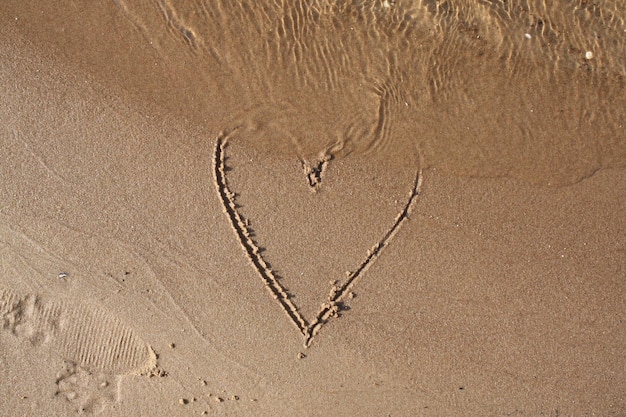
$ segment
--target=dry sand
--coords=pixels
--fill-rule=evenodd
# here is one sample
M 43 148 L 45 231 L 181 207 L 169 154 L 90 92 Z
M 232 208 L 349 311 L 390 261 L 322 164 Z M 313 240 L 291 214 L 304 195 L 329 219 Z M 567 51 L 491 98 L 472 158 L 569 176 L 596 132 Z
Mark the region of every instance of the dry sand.
M 99 414 L 109 416 L 354 416 L 626 416 L 626 211 L 626 40 L 626 11 L 620 2 L 444 2 L 428 1 L 196 2 L 182 6 L 166 1 L 78 2 L 49 6 L 30 1 L 5 0 L 0 11 L 0 416 Z

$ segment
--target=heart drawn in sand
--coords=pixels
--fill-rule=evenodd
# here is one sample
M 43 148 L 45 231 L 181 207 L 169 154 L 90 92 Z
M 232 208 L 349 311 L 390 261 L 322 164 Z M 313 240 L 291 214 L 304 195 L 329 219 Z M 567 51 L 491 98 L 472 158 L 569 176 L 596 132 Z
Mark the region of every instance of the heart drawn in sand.
M 241 214 L 235 201 L 235 194 L 229 187 L 226 176 L 225 151 L 228 139 L 232 132 L 222 132 L 216 140 L 213 171 L 217 193 L 227 216 L 240 243 L 247 257 L 267 288 L 304 337 L 304 346 L 308 348 L 313 338 L 330 318 L 337 316 L 345 299 L 350 295 L 353 287 L 382 253 L 389 244 L 402 225 L 407 219 L 420 190 L 422 180 L 421 169 L 417 171 L 407 200 L 395 218 L 391 226 L 366 254 L 362 262 L 357 266 L 355 270 L 349 273 L 346 280 L 340 285 L 333 285 L 326 301 L 322 303 L 319 311 L 313 319 L 309 321 L 305 318 L 291 298 L 287 289 L 280 281 L 261 253 L 260 247 L 254 239 L 247 220 Z M 315 166 L 306 166 L 303 161 L 303 167 L 308 173 L 309 186 L 317 188 L 321 179 L 320 174 L 326 160 Z

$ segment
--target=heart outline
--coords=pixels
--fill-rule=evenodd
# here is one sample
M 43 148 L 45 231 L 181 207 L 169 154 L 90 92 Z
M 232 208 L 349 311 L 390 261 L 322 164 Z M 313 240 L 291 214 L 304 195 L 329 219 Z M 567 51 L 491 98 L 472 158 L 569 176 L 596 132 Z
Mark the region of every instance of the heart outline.
M 389 244 L 404 222 L 409 219 L 411 209 L 419 194 L 423 178 L 421 168 L 418 168 L 408 200 L 396 217 L 393 224 L 376 244 L 367 253 L 365 260 L 359 264 L 358 268 L 349 274 L 346 282 L 339 286 L 333 286 L 326 302 L 322 303 L 321 308 L 313 321 L 309 323 L 291 300 L 287 289 L 279 282 L 277 277 L 264 259 L 257 244 L 252 238 L 252 234 L 248 228 L 248 221 L 238 212 L 235 200 L 236 194 L 230 190 L 226 177 L 225 150 L 229 137 L 239 128 L 235 128 L 229 132 L 223 131 L 217 136 L 213 162 L 213 171 L 217 193 L 223 206 L 223 210 L 229 219 L 232 227 L 247 257 L 272 295 L 278 302 L 304 337 L 304 347 L 309 347 L 314 337 L 325 323 L 332 317 L 338 315 L 340 304 L 354 286 L 359 278 L 364 274 Z

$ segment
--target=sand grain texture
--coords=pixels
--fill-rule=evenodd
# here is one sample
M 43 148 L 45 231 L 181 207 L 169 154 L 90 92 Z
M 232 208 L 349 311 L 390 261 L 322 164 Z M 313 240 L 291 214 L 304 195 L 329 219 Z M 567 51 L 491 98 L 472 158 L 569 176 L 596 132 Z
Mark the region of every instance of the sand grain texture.
M 352 290 L 358 280 L 377 259 L 408 217 L 411 209 L 418 196 L 421 183 L 421 172 L 417 172 L 407 199 L 406 204 L 402 205 L 391 226 L 377 242 L 368 250 L 364 259 L 353 271 L 345 271 L 346 278 L 340 281 L 336 279 L 331 280 L 331 288 L 327 300 L 323 302 L 315 317 L 307 320 L 292 301 L 287 289 L 279 282 L 279 278 L 265 260 L 258 245 L 254 240 L 253 234 L 249 227 L 250 221 L 241 215 L 236 202 L 236 194 L 229 187 L 226 173 L 228 169 L 225 164 L 227 140 L 231 133 L 221 133 L 216 141 L 214 157 L 214 168 L 215 186 L 223 205 L 224 211 L 231 222 L 234 231 L 254 269 L 256 270 L 273 297 L 277 300 L 283 309 L 304 337 L 304 346 L 308 347 L 323 325 L 332 317 L 338 317 L 340 309 L 345 309 L 344 301 L 352 294 Z M 315 177 L 315 181 L 311 181 L 311 172 L 306 172 L 309 185 L 315 192 L 321 188 L 321 169 Z
M 0 5 L 0 407 L 3 415 L 275 416 L 620 415 L 626 414 L 624 361 L 626 277 L 625 21 L 626 12 L 620 2 L 446 1 L 187 2 L 123 0 L 45 5 L 39 2 L 7 0 Z

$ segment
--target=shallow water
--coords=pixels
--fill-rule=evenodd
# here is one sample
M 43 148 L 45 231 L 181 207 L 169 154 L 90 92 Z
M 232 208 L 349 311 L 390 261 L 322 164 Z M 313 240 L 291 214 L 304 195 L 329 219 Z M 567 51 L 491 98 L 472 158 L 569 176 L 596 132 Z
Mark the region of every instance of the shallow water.
M 620 1 L 429 1 L 425 0 L 387 1 L 192 1 L 181 4 L 165 0 L 118 0 L 102 5 L 67 5 L 48 10 L 9 0 L 2 6 L 4 19 L 37 45 L 100 80 L 111 97 L 122 93 L 148 112 L 157 107 L 212 132 L 243 126 L 251 143 L 273 153 L 309 158 L 328 156 L 341 157 L 354 153 L 386 153 L 393 164 L 398 153 L 415 152 L 423 165 L 466 176 L 513 176 L 530 182 L 547 185 L 572 184 L 605 167 L 625 166 L 626 160 L 626 91 L 626 7 Z
M 0 7 L 0 81 L 6 88 L 0 114 L 4 130 L 0 188 L 4 287 L 25 294 L 28 308 L 37 314 L 37 297 L 51 301 L 43 306 L 89 306 L 92 299 L 108 311 L 67 308 L 72 329 L 96 331 L 77 352 L 67 335 L 58 333 L 58 351 L 106 371 L 131 370 L 143 360 L 117 366 L 97 352 L 121 353 L 97 336 L 123 322 L 146 343 L 124 352 L 160 353 L 159 362 L 172 378 L 110 384 L 123 400 L 106 411 L 114 414 L 197 413 L 208 397 L 211 411 L 237 413 L 207 396 L 207 391 L 241 395 L 239 415 L 306 414 L 308 410 L 326 410 L 320 414 L 480 415 L 489 414 L 605 414 L 626 409 L 618 388 L 625 383 L 613 370 L 622 365 L 623 231 L 624 170 L 604 170 L 576 186 L 553 189 L 523 183 L 558 186 L 576 183 L 602 168 L 625 166 L 624 9 L 615 2 L 447 2 L 290 2 L 289 8 L 278 2 L 184 2 L 67 2 L 50 6 L 27 0 L 4 0 Z M 40 372 L 39 351 L 24 349 L 18 337 L 0 363 L 14 384 L 3 388 L 0 397 L 13 399 L 17 410 L 57 406 L 40 395 L 56 385 L 62 395 L 74 376 L 86 377 L 76 366 Z M 306 359 L 295 355 L 315 328 L 301 325 L 300 334 L 264 287 L 268 269 L 310 326 L 326 310 L 337 314 L 336 294 L 347 294 L 339 319 L 332 318 L 316 337 Z M 422 192 L 411 206 L 417 159 L 424 170 Z M 225 152 L 215 144 L 221 131 L 232 132 Z M 178 398 L 204 398 L 182 406 Z M 522 179 L 483 179 L 504 174 Z M 236 207 L 226 216 L 219 212 L 231 204 Z M 254 234 L 253 244 L 237 235 Z

